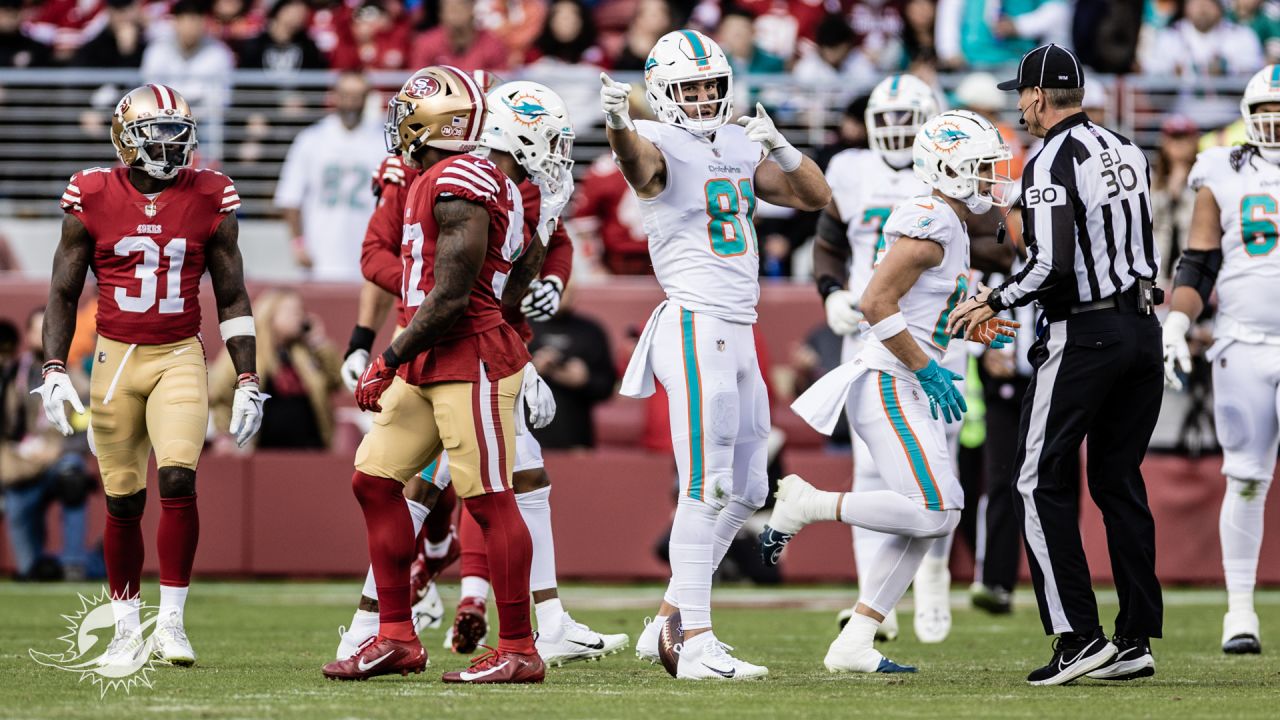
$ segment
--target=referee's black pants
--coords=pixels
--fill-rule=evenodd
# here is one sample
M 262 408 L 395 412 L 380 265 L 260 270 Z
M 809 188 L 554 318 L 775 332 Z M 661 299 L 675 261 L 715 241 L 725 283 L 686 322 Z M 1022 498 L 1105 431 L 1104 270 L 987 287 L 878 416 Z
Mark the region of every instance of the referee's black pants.
M 1117 636 L 1135 638 L 1162 636 L 1162 597 L 1156 574 L 1154 525 L 1140 468 L 1159 413 L 1163 386 L 1161 328 L 1154 316 L 1112 308 L 1077 314 L 1052 323 L 1033 347 L 1030 358 L 1036 371 L 1024 400 L 1015 472 L 1016 504 L 1045 633 L 1091 633 L 1101 625 L 1079 528 L 1080 477 L 1076 459 L 1083 440 L 1088 437 L 1087 464 L 1089 492 L 1104 518 L 1111 561 L 1120 607 L 1115 626 Z

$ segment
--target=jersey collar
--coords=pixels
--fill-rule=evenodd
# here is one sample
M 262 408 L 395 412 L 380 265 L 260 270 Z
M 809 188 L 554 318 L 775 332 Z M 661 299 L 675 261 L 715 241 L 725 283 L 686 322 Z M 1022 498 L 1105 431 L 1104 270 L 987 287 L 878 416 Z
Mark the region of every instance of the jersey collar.
M 1081 111 L 1065 118 L 1051 128 L 1046 134 L 1044 138 L 1044 143 L 1047 144 L 1050 139 L 1069 130 L 1073 127 L 1090 121 L 1086 112 Z

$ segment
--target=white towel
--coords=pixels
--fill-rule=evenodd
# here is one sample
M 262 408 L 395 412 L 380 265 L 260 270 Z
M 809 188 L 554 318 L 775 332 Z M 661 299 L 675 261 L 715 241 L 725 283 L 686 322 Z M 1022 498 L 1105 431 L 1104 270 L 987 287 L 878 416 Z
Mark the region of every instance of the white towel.
M 659 316 L 668 303 L 665 299 L 653 311 L 641 334 L 623 377 L 619 391 L 620 395 L 637 399 L 649 397 L 657 391 L 651 360 L 651 348 L 656 335 Z
M 844 411 L 851 386 L 868 369 L 861 358 L 855 358 L 824 375 L 791 404 L 791 409 L 811 426 L 825 435 L 830 436 Z

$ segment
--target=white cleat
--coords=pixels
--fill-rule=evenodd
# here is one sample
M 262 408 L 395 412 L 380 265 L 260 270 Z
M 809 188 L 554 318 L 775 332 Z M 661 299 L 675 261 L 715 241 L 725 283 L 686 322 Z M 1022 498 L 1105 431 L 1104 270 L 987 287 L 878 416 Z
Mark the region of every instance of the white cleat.
M 340 642 L 336 652 L 336 660 L 344 660 L 350 658 L 371 638 L 377 635 L 378 625 L 373 624 L 370 631 L 361 633 L 354 626 L 349 630 L 343 626 L 339 626 Z
M 717 640 L 709 631 L 685 642 L 680 652 L 676 677 L 685 680 L 745 680 L 762 678 L 768 675 L 767 667 L 755 665 L 736 658 L 729 654 L 727 646 Z
M 175 666 L 190 667 L 196 663 L 196 656 L 185 631 L 181 617 L 176 614 L 172 614 L 158 622 L 152 637 L 154 645 L 154 654 L 161 660 Z
M 952 623 L 949 594 L 950 586 L 950 574 L 945 561 L 926 557 L 915 577 L 913 590 L 915 603 L 914 628 L 918 641 L 929 644 L 941 643 L 948 637 Z
M 629 636 L 625 634 L 602 634 L 594 631 L 585 625 L 575 621 L 565 612 L 560 628 L 553 628 L 554 632 L 539 632 L 536 637 L 535 648 L 545 664 L 558 667 L 568 663 L 590 660 L 597 660 L 607 655 L 617 653 L 629 644 Z
M 884 620 L 877 629 L 874 636 L 875 641 L 886 642 L 896 640 L 899 634 L 899 626 L 896 607 L 886 615 Z M 843 629 L 854 614 L 854 608 L 845 608 L 838 613 L 837 619 L 839 628 Z
M 915 673 L 917 668 L 900 665 L 886 658 L 872 647 L 861 645 L 855 638 L 857 630 L 846 626 L 829 647 L 823 662 L 828 671 L 834 673 Z M 896 626 L 894 632 L 896 637 Z
M 635 648 L 637 658 L 653 664 L 660 662 L 659 649 L 659 639 L 662 628 L 665 624 L 665 618 L 650 618 L 646 617 L 644 621 L 645 627 L 637 639 Z
M 412 616 L 415 632 L 420 633 L 427 629 L 435 629 L 441 626 L 445 610 L 435 582 L 433 581 L 428 583 L 427 589 L 422 599 L 412 606 Z
M 103 654 L 97 661 L 98 666 L 104 668 L 119 668 L 123 672 L 131 673 L 146 662 L 144 655 L 151 646 L 150 641 L 145 637 L 141 628 L 126 630 L 118 625 L 115 634 Z
M 1225 614 L 1223 622 L 1222 649 L 1225 654 L 1261 654 L 1259 619 L 1255 612 L 1247 610 L 1237 610 Z

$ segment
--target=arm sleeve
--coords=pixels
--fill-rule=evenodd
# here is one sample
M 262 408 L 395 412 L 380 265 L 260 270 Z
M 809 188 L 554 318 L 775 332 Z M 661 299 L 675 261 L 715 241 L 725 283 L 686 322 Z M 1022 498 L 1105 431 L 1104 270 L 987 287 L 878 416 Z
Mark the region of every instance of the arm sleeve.
M 1023 207 L 1024 235 L 1029 252 L 1028 262 L 1014 277 L 993 291 L 994 305 L 999 309 L 1024 305 L 1034 300 L 1065 274 L 1070 276 L 1073 272 L 1076 232 L 1073 204 L 1068 194 L 1075 194 L 1075 180 L 1071 177 L 1069 184 L 1050 171 L 1043 173 L 1033 170 L 1036 176 L 1024 189 L 1022 196 Z
M 561 280 L 565 287 L 569 284 L 573 261 L 573 248 L 571 240 L 564 227 L 564 223 L 560 221 L 552 234 L 540 274 L 541 277 L 555 276 Z
M 361 270 L 364 277 L 385 291 L 398 297 L 401 293 L 402 262 L 400 256 L 400 244 L 403 227 L 402 217 L 406 187 L 391 183 L 387 183 L 382 186 L 381 196 L 370 218 L 361 250 Z

